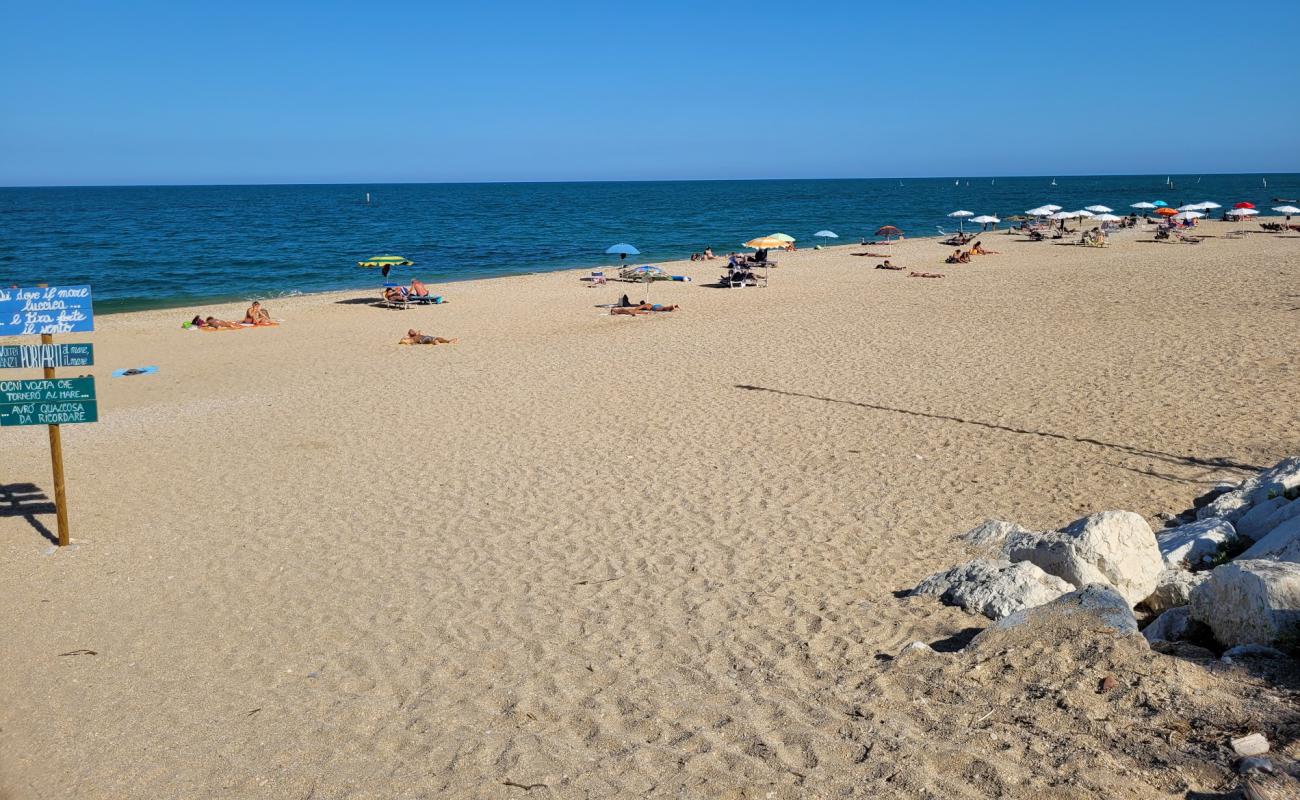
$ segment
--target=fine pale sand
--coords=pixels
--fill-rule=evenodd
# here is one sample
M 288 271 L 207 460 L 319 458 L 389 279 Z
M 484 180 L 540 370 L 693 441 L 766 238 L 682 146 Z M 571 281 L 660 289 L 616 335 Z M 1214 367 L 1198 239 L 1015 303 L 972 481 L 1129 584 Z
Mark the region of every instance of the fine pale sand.
M 987 621 L 898 591 L 963 558 L 951 536 L 992 516 L 1048 529 L 1095 510 L 1178 511 L 1211 485 L 1300 451 L 1300 236 L 1223 237 L 1232 226 L 1211 222 L 1204 244 L 1152 243 L 1150 232 L 1122 232 L 1103 250 L 984 234 L 997 255 L 950 267 L 933 239 L 893 244 L 894 262 L 946 276 L 932 281 L 881 270 L 855 246 L 781 254 L 769 288 L 709 289 L 725 262 L 666 265 L 696 282 L 652 285 L 648 297 L 683 309 L 647 318 L 612 317 L 596 305 L 647 291 L 630 283 L 590 289 L 575 271 L 436 286 L 450 304 L 395 312 L 356 303 L 357 293 L 300 297 L 271 304 L 280 328 L 226 333 L 185 332 L 178 325 L 197 311 L 238 319 L 234 305 L 100 317 L 95 342 L 101 422 L 63 428 L 75 549 L 49 552 L 50 508 L 15 499 L 25 483 L 53 496 L 44 428 L 4 429 L 0 480 L 0 795 L 6 798 L 677 797 L 963 796 L 1173 796 L 1214 788 L 1222 772 L 1178 768 L 1183 739 L 1170 738 L 1164 764 L 1110 752 L 1103 728 L 1077 732 L 1091 762 L 1046 757 L 1022 731 L 1052 734 L 1048 705 L 985 719 L 979 742 L 966 742 L 967 722 L 887 724 L 917 702 L 913 683 L 886 680 L 890 657 L 911 641 L 943 642 Z M 1185 660 L 1168 669 L 1231 699 L 1257 690 Z M 448 346 L 398 346 L 408 326 L 461 341 Z M 1104 780 L 1059 788 L 1089 770 L 1127 776 L 1103 792 Z M 112 369 L 157 364 L 158 374 L 110 380 Z

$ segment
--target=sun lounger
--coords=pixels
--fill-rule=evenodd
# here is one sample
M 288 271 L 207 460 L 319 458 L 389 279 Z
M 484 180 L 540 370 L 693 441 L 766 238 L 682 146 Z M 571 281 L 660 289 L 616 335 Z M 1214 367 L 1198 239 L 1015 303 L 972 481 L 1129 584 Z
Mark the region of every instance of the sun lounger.
M 607 284 L 607 279 L 603 271 L 594 271 L 590 273 L 589 282 L 591 286 L 602 286 Z
M 405 288 L 398 286 L 385 286 L 381 294 L 379 305 L 391 308 L 399 308 L 403 310 L 409 308 L 411 300 L 410 292 Z M 400 299 L 390 298 L 388 294 L 388 289 L 397 289 L 400 293 Z

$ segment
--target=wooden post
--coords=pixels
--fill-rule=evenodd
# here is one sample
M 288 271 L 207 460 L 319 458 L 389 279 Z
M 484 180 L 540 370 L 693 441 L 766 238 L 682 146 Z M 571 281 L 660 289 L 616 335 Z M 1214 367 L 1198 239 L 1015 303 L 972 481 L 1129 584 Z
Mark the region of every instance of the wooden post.
M 58 531 L 58 545 L 63 548 L 70 544 L 69 522 L 67 508 L 60 426 L 52 423 L 48 428 L 53 475 Z M 44 379 L 51 380 L 56 377 L 55 368 L 47 364 L 44 368 Z M 51 345 L 54 337 L 50 334 L 41 334 L 42 345 Z M 37 288 L 46 288 L 48 284 L 37 284 Z

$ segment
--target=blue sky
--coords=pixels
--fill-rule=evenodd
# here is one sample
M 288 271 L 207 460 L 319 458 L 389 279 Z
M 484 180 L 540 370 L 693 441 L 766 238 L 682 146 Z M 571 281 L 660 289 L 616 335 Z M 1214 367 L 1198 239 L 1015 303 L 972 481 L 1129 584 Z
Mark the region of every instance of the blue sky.
M 942 3 L 641 3 L 86 2 L 0 0 L 0 40 L 7 62 L 0 83 L 0 185 L 661 179 L 1300 171 L 1300 106 L 1294 88 L 1300 13 L 1283 2 L 1142 4 Z

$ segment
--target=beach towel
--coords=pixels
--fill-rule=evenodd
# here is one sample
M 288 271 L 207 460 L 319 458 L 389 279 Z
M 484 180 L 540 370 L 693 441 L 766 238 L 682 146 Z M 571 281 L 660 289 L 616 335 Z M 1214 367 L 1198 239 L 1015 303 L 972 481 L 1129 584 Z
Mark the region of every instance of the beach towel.
M 112 374 L 112 377 L 116 378 L 155 373 L 159 370 L 157 366 L 147 366 L 138 368 L 127 368 L 115 370 Z

